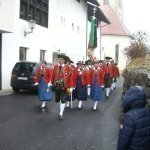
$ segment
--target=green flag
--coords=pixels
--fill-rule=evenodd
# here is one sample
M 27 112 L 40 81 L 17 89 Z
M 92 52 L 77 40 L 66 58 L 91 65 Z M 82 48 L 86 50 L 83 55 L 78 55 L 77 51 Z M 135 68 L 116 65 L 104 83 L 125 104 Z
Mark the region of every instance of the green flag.
M 97 46 L 97 25 L 96 18 L 93 16 L 91 16 L 91 28 L 89 42 L 89 46 L 87 47 L 92 48 L 96 48 Z

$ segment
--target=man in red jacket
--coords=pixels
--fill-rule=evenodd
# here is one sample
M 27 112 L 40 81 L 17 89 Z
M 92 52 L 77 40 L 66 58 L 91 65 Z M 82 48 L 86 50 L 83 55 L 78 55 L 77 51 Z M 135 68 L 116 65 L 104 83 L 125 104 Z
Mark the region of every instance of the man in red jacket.
M 119 69 L 116 62 L 115 64 L 114 62 L 114 66 L 113 77 L 113 84 L 112 85 L 114 90 L 116 87 L 117 78 L 121 77 L 120 76 Z
M 112 80 L 111 80 L 113 75 L 112 70 L 112 66 L 110 64 L 110 60 L 113 58 L 109 57 L 105 57 L 105 66 L 103 67 L 105 72 L 104 80 L 104 84 L 106 92 L 106 98 L 109 98 L 110 93 L 110 89 Z
M 71 82 L 73 80 L 69 80 L 70 74 L 70 69 L 68 65 L 66 65 L 66 64 L 69 59 L 70 58 L 66 56 L 61 54 L 58 54 L 58 64 L 54 65 L 53 75 L 52 76 L 52 83 L 54 87 L 55 91 L 55 100 L 58 104 L 60 101 L 60 106 L 59 119 L 62 120 L 63 120 L 63 113 L 65 108 L 65 104 L 67 97 L 67 88 L 70 88 Z

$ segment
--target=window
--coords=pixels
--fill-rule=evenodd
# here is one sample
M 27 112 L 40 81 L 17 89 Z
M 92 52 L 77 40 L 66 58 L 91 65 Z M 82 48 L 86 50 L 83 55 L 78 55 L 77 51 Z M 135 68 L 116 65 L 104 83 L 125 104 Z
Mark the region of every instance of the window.
M 80 29 L 78 25 L 77 27 L 77 33 L 81 32 L 80 31 Z
M 45 59 L 45 50 L 40 50 L 40 61 L 46 60 Z
M 72 31 L 74 31 L 74 23 L 72 23 Z
M 108 5 L 109 4 L 109 0 L 104 0 L 103 3 L 104 5 Z
M 66 22 L 65 17 L 63 20 L 63 24 L 65 27 Z
M 115 49 L 115 63 L 119 64 L 118 63 L 119 59 L 119 46 L 120 45 L 116 44 Z
M 49 0 L 21 0 L 20 7 L 20 18 L 25 20 L 29 20 L 32 19 L 38 22 L 36 22 L 36 23 L 42 26 L 47 27 L 48 27 L 48 12 Z
M 26 59 L 27 48 L 23 47 L 20 47 L 19 52 L 19 61 L 25 61 Z
M 66 21 L 64 17 L 61 17 L 61 25 L 64 26 L 65 26 Z
M 122 8 L 121 0 L 118 0 L 118 7 L 121 8 Z
M 61 25 L 63 25 L 63 17 L 61 17 Z

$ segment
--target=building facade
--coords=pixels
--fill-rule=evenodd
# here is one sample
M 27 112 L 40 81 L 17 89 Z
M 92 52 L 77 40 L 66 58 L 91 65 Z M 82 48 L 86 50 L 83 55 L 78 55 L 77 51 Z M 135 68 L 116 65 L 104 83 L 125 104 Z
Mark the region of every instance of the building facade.
M 125 55 L 124 54 L 124 48 L 130 46 L 131 36 L 129 32 L 125 26 L 123 22 L 123 0 L 99 0 L 100 4 L 101 4 L 100 8 L 108 18 L 111 23 L 109 25 L 103 24 L 101 24 L 101 57 L 102 59 L 106 57 L 104 56 L 109 56 L 113 58 L 113 59 L 118 65 L 120 69 L 121 70 L 122 70 L 126 67 L 127 63 L 127 59 Z
M 45 60 L 51 63 L 55 63 L 56 59 L 57 53 L 63 53 L 67 55 L 75 62 L 79 60 L 86 60 L 87 54 L 87 50 L 89 34 L 90 31 L 87 12 L 88 12 L 87 0 L 6 0 L 0 0 L 0 57 L 0 90 L 7 89 L 11 88 L 10 83 L 11 72 L 14 65 L 17 61 L 33 61 L 40 62 L 41 60 Z M 35 29 L 31 30 L 28 23 L 29 20 L 35 20 L 36 22 Z M 100 44 L 98 44 L 96 53 L 99 57 L 101 55 L 99 54 Z M 100 30 L 98 27 L 98 39 L 100 39 Z M 95 0 L 94 1 L 88 0 L 97 4 L 99 3 Z M 29 34 L 25 35 L 25 32 L 32 32 Z
M 0 17 L 1 21 L 0 26 L 0 72 L 0 85 L 1 85 L 0 89 L 6 89 L 10 88 L 10 83 L 11 71 L 15 63 L 22 60 L 39 62 L 43 59 L 49 62 L 55 61 L 55 53 L 60 52 L 64 53 L 71 57 L 74 61 L 81 60 L 85 57 L 86 53 L 86 35 L 87 13 L 87 5 L 84 0 L 60 0 L 62 1 L 54 0 L 7 0 L 0 0 Z M 33 33 L 24 36 L 24 31 L 30 31 L 28 23 L 29 19 L 33 19 L 37 21 Z

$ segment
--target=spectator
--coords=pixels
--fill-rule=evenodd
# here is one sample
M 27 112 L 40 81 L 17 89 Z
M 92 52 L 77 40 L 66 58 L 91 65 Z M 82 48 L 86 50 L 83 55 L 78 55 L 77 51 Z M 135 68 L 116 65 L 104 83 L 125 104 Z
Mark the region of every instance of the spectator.
M 117 150 L 150 150 L 150 110 L 144 106 L 146 106 L 146 96 L 144 91 L 142 87 L 140 86 L 134 86 L 129 89 L 123 97 L 123 112 L 124 110 L 123 124 L 121 125 L 118 142 Z

